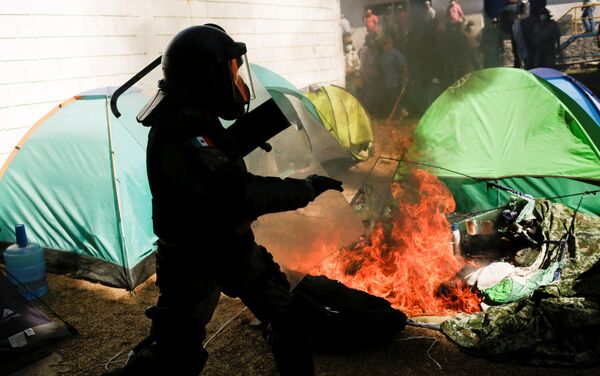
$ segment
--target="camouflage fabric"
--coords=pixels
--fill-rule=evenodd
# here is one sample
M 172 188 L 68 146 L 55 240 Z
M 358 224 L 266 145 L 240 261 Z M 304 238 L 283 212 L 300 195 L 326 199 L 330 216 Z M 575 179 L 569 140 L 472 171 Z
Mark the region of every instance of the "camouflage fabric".
M 574 226 L 574 235 L 567 243 L 562 272 L 558 280 L 535 291 L 531 297 L 507 304 L 490 307 L 487 311 L 468 315 L 463 313 L 442 323 L 442 330 L 448 337 L 461 346 L 476 354 L 498 360 L 523 362 L 540 365 L 591 365 L 600 363 L 600 307 L 599 302 L 600 268 L 600 217 L 578 213 Z M 556 262 L 560 262 L 559 242 L 565 235 L 570 226 L 574 211 L 562 205 L 543 200 L 536 200 L 534 213 L 535 219 L 529 224 L 535 228 L 533 232 L 538 245 L 518 251 L 515 257 L 515 264 L 523 266 L 538 264 L 540 269 L 546 269 Z M 583 200 L 595 198 L 588 197 Z
M 596 365 L 600 356 L 600 338 L 597 334 L 600 330 L 600 312 L 598 303 L 581 298 L 567 298 L 539 297 L 533 296 L 538 299 L 528 299 L 490 308 L 484 312 L 468 315 L 460 315 L 442 323 L 442 329 L 452 340 L 476 354 L 502 361 L 524 362 L 540 365 Z

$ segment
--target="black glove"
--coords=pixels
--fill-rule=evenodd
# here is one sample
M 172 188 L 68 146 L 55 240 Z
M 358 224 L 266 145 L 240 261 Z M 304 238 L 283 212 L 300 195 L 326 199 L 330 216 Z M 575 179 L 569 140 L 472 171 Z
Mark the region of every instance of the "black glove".
M 343 191 L 342 182 L 325 176 L 317 175 L 309 175 L 306 179 L 312 187 L 314 192 L 313 200 L 315 198 L 324 192 L 331 189 L 341 192 Z

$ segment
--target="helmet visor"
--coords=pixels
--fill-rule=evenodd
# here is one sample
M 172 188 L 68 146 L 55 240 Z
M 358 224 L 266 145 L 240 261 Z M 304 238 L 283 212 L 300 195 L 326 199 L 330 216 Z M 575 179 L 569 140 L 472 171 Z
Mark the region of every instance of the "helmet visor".
M 236 99 L 243 103 L 247 103 L 256 98 L 252 77 L 250 70 L 250 66 L 248 63 L 246 54 L 230 60 L 230 66 L 231 80 L 233 84 L 234 95 Z

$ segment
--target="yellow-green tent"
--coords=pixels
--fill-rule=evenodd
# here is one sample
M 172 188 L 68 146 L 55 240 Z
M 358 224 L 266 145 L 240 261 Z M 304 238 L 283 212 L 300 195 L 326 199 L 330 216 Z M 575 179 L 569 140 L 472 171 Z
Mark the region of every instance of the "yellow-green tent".
M 354 96 L 344 89 L 336 86 L 323 86 L 318 91 L 306 93 L 307 97 L 312 101 L 316 108 L 320 117 L 328 131 L 335 137 L 338 142 L 354 156 L 357 160 L 365 160 L 369 157 L 373 141 L 373 133 L 370 119 L 362 105 Z

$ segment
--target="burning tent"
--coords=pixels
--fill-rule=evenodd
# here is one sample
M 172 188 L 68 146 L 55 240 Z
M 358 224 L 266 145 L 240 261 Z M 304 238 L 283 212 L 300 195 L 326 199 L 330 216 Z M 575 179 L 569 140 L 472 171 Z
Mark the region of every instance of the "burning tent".
M 345 248 L 319 265 L 318 272 L 357 288 L 385 298 L 413 318 L 420 315 L 446 315 L 441 329 L 455 342 L 477 354 L 499 360 L 508 360 L 547 365 L 597 365 L 600 342 L 596 334 L 600 331 L 600 297 L 595 287 L 600 281 L 600 261 L 598 202 L 588 195 L 597 192 L 598 153 L 595 123 L 578 107 L 529 73 L 510 69 L 494 69 L 473 73 L 458 81 L 432 106 L 417 128 L 415 145 L 410 160 L 399 160 L 398 168 L 392 159 L 379 161 L 353 202 L 355 210 L 365 219 L 374 223 L 372 232 L 357 243 Z M 495 179 L 518 184 L 514 192 L 532 193 L 541 198 L 495 191 L 503 188 Z M 551 203 L 542 196 L 560 196 L 577 193 Z M 457 226 L 460 237 L 451 237 L 451 222 Z M 475 213 L 465 213 L 474 208 L 481 210 Z M 493 188 L 494 192 L 486 193 L 486 186 Z M 559 170 L 569 166 L 569 174 Z M 463 168 L 475 169 L 461 174 Z
M 568 366 L 597 364 L 600 347 L 600 307 L 597 286 L 600 281 L 600 218 L 573 210 L 559 203 L 515 196 L 503 207 L 464 218 L 453 215 L 455 205 L 450 191 L 437 177 L 421 169 L 406 171 L 403 180 L 393 182 L 388 202 L 376 209 L 372 207 L 365 211 L 367 216 L 378 219 L 371 234 L 352 246 L 344 248 L 318 266 L 318 272 L 340 281 L 349 286 L 383 297 L 417 321 L 421 315 L 443 315 L 441 328 L 448 337 L 471 352 L 497 360 Z M 369 200 L 369 196 L 383 193 L 369 178 L 361 198 L 354 202 L 355 210 L 361 211 L 371 203 L 383 203 L 384 199 Z M 458 248 L 452 241 L 449 222 L 457 220 L 460 239 Z
M 362 198 L 353 201 L 354 208 L 365 221 L 373 224 L 370 232 L 359 241 L 331 256 L 319 265 L 316 272 L 338 280 L 347 285 L 387 299 L 393 306 L 410 316 L 433 315 L 453 315 L 459 312 L 478 312 L 481 297 L 468 286 L 458 279 L 457 274 L 466 266 L 466 260 L 455 256 L 450 237 L 450 223 L 447 216 L 454 211 L 455 205 L 450 191 L 434 176 L 422 170 L 414 170 L 402 181 L 394 182 L 389 191 L 389 182 L 384 180 L 377 182 L 378 174 L 371 174 L 359 192 Z

